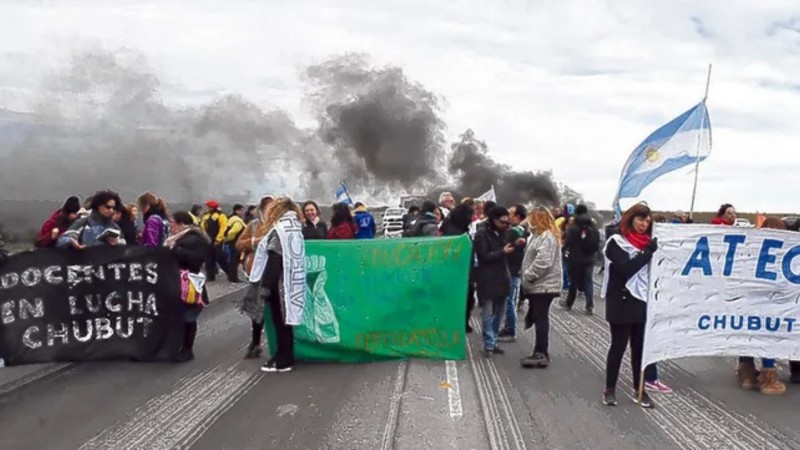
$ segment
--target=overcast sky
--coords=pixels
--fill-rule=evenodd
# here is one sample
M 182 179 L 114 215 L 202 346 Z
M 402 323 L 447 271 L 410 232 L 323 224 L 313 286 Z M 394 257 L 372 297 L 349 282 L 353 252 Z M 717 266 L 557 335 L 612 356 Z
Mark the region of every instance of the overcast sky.
M 239 92 L 263 106 L 285 108 L 301 125 L 311 125 L 311 117 L 302 102 L 303 86 L 298 78 L 299 69 L 336 53 L 367 52 L 376 64 L 402 66 L 410 77 L 447 99 L 444 114 L 451 140 L 470 127 L 489 144 L 493 157 L 518 169 L 552 169 L 555 178 L 572 186 L 605 209 L 611 205 L 622 166 L 630 153 L 648 134 L 702 99 L 708 62 L 714 65 L 708 105 L 713 129 L 713 153 L 701 167 L 697 209 L 712 210 L 729 201 L 741 210 L 798 211 L 797 176 L 800 164 L 800 2 L 786 0 L 640 1 L 409 0 L 400 2 L 365 0 L 172 1 L 142 2 L 116 1 L 0 1 L 0 107 L 23 110 L 44 75 L 58 69 L 74 52 L 91 46 L 112 49 L 126 46 L 143 52 L 166 85 L 163 92 L 171 102 L 202 102 L 228 92 Z M 688 167 L 656 181 L 641 196 L 657 209 L 689 209 L 693 176 Z

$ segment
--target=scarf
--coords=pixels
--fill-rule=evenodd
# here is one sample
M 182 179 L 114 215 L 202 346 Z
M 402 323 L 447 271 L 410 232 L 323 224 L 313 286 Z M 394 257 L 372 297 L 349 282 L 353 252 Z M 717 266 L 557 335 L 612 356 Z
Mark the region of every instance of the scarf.
M 283 303 L 284 323 L 291 326 L 296 326 L 302 323 L 305 306 L 306 284 L 306 274 L 305 245 L 302 233 L 302 224 L 294 212 L 288 211 L 277 221 L 272 229 L 267 232 L 266 236 L 270 235 L 273 230 L 277 233 L 283 253 L 283 295 L 281 299 Z M 255 258 L 249 279 L 250 283 L 259 283 L 267 266 L 269 256 L 268 243 L 269 239 L 265 238 L 259 244 L 256 250 Z
M 185 225 L 182 229 L 170 235 L 164 242 L 164 246 L 172 249 L 179 239 L 180 239 L 192 230 L 192 226 Z
M 640 253 L 640 250 L 619 234 L 615 234 L 607 241 L 603 250 L 604 260 L 604 266 L 603 279 L 601 289 L 601 297 L 606 298 L 610 273 L 611 262 L 606 256 L 608 245 L 612 240 L 622 249 L 627 252 L 631 259 L 635 256 Z M 646 302 L 647 300 L 649 285 L 649 264 L 640 269 L 637 273 L 627 280 L 626 287 L 636 299 Z
M 641 234 L 633 232 L 629 232 L 624 235 L 626 240 L 640 251 L 645 249 L 649 244 L 651 240 L 651 236 L 647 234 Z

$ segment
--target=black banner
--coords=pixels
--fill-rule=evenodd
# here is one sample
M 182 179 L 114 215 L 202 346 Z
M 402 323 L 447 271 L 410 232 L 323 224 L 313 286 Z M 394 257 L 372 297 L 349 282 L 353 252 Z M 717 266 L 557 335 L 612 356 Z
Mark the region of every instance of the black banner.
M 78 361 L 119 358 L 142 360 L 157 360 L 169 358 L 182 344 L 184 309 L 180 301 L 179 270 L 174 256 L 166 249 L 121 246 L 92 248 L 81 251 L 72 250 L 44 249 L 12 255 L 0 270 L 0 355 L 7 365 L 61 361 Z

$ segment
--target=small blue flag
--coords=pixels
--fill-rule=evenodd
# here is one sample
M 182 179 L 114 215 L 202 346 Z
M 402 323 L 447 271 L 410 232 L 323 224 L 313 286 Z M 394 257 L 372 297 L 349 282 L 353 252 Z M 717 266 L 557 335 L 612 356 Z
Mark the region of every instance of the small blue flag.
M 342 182 L 341 182 L 335 193 L 336 203 L 344 203 L 351 206 L 353 205 L 352 199 L 350 197 L 347 191 L 346 185 Z

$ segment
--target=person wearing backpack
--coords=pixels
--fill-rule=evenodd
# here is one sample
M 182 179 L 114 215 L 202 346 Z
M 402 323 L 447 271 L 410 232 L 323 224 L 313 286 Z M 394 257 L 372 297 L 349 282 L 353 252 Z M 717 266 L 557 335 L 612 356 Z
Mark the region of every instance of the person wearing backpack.
M 142 233 L 141 244 L 142 246 L 155 248 L 163 246 L 164 243 L 169 234 L 170 226 L 167 217 L 167 206 L 164 200 L 150 192 L 146 192 L 138 197 L 137 204 L 144 218 L 144 228 Z
M 431 237 L 439 235 L 439 226 L 436 222 L 435 212 L 438 206 L 430 200 L 424 201 L 420 210 L 420 213 L 413 225 L 407 230 L 402 233 L 402 237 Z
M 586 315 L 592 315 L 594 307 L 593 295 L 594 291 L 593 278 L 593 269 L 595 256 L 600 243 L 599 233 L 588 212 L 586 205 L 580 204 L 575 209 L 575 223 L 567 229 L 567 235 L 565 241 L 565 245 L 569 258 L 567 267 L 569 272 L 570 285 L 567 298 L 563 306 L 568 310 L 572 310 L 578 290 L 583 288 L 586 299 Z
M 207 281 L 211 282 L 215 281 L 218 269 L 218 264 L 226 274 L 228 265 L 222 248 L 227 227 L 227 216 L 221 211 L 219 203 L 214 200 L 208 200 L 205 204 L 207 208 L 201 219 L 201 227 L 207 234 L 211 242 L 209 249 L 209 255 L 206 265 Z
M 243 233 L 246 227 L 243 217 L 245 212 L 245 207 L 241 204 L 235 204 L 227 222 L 227 228 L 224 239 L 224 243 L 228 260 L 228 270 L 227 275 L 230 283 L 239 283 L 239 268 L 241 256 L 241 252 L 236 248 L 236 244 L 239 238 Z

